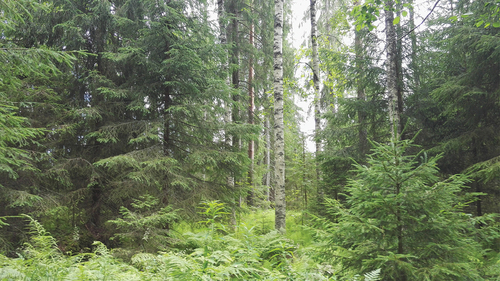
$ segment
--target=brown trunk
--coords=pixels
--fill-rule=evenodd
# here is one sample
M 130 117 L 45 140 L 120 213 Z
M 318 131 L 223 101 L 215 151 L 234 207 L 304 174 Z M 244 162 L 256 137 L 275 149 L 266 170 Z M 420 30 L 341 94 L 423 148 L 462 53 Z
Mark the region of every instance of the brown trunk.
M 230 30 L 232 45 L 231 59 L 231 63 L 233 68 L 231 75 L 231 80 L 232 88 L 236 90 L 232 97 L 233 101 L 238 104 L 240 100 L 239 93 L 239 30 L 239 6 L 238 0 L 231 0 L 229 10 L 232 15 L 232 20 L 230 26 Z M 241 140 L 238 135 L 232 135 L 232 141 L 233 151 L 241 151 Z M 240 112 L 237 105 L 232 108 L 231 114 L 231 118 L 232 122 L 236 123 L 240 122 Z M 237 205 L 241 207 L 241 196 L 235 200 Z M 232 178 L 233 183 L 240 179 Z
M 165 93 L 164 102 L 164 124 L 163 145 L 163 150 L 164 156 L 172 156 L 171 153 L 172 151 L 170 135 L 171 135 L 171 127 L 169 115 L 168 111 L 171 106 L 172 101 L 170 97 L 170 91 L 171 91 L 170 87 L 167 87 L 167 89 Z
M 397 79 L 396 83 L 397 87 L 397 110 L 399 118 L 399 123 L 397 124 L 398 128 L 398 134 L 401 134 L 404 127 L 403 114 L 403 83 L 402 52 L 402 38 L 403 34 L 400 22 L 396 26 L 397 45 L 396 52 L 396 71 Z M 398 9 L 397 16 L 401 17 L 401 11 L 403 7 L 401 1 L 397 5 L 397 11 Z M 403 140 L 403 135 L 399 137 Z

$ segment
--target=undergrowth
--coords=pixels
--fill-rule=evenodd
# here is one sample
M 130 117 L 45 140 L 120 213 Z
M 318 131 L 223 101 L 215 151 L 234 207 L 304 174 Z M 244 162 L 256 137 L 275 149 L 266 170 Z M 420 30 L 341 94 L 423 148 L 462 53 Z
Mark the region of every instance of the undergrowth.
M 65 255 L 58 249 L 56 241 L 37 221 L 28 216 L 23 217 L 28 221 L 31 238 L 17 253 L 18 258 L 10 258 L 0 255 L 0 280 L 336 280 L 330 266 L 318 264 L 309 257 L 307 250 L 290 237 L 305 241 L 309 238 L 306 232 L 300 233 L 299 227 L 291 216 L 288 238 L 272 230 L 271 211 L 260 214 L 249 214 L 230 230 L 224 223 L 226 214 L 222 204 L 218 202 L 207 202 L 202 207 L 200 213 L 205 217 L 198 226 L 184 232 L 175 231 L 177 244 L 168 250 L 154 254 L 144 252 L 133 255 L 128 263 L 116 257 L 103 243 L 95 242 L 93 253 L 81 253 L 71 256 Z M 264 217 L 261 221 L 256 217 Z M 292 224 L 298 228 L 293 229 Z

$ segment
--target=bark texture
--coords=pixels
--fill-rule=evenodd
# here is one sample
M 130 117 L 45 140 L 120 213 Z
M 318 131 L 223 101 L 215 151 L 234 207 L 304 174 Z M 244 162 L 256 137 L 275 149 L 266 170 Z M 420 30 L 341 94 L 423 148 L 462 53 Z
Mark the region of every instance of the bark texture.
M 414 92 L 418 90 L 420 86 L 420 80 L 419 71 L 417 63 L 417 40 L 415 32 L 415 21 L 414 19 L 415 15 L 413 5 L 413 0 L 408 1 L 410 5 L 409 12 L 409 29 L 414 31 L 410 32 L 411 48 L 411 60 L 410 67 L 413 73 L 413 90 Z
M 220 44 L 224 46 L 227 44 L 227 30 L 226 20 L 225 5 L 224 0 L 217 0 L 218 22 L 220 31 L 219 36 Z M 232 111 L 230 102 L 228 102 L 224 105 L 225 107 L 224 123 L 228 124 L 232 123 Z M 227 178 L 227 185 L 230 190 L 235 190 L 235 184 L 234 177 L 231 173 Z M 228 72 L 227 74 L 228 68 L 227 62 L 222 67 L 225 76 L 226 84 L 231 88 L 231 82 Z M 227 147 L 233 147 L 233 138 L 231 134 L 225 132 L 225 143 Z M 231 206 L 231 219 L 230 223 L 234 228 L 236 225 L 236 210 L 235 206 Z M 229 59 L 229 53 L 226 57 L 226 62 Z M 230 95 L 228 100 L 231 98 Z
M 265 162 L 266 168 L 267 170 L 264 179 L 264 183 L 266 187 L 267 185 L 266 192 L 266 200 L 271 201 L 270 195 L 271 181 L 271 143 L 270 122 L 269 117 L 270 116 L 266 115 L 265 120 L 265 140 L 266 144 L 265 145 L 266 149 L 265 156 Z
M 254 92 L 253 81 L 254 73 L 253 62 L 253 58 L 252 54 L 249 54 L 249 61 L 248 82 L 249 86 L 248 87 L 249 102 L 248 111 L 248 123 L 252 125 L 254 124 Z M 255 195 L 253 183 L 254 179 L 254 141 L 249 139 L 248 148 L 248 156 L 251 160 L 250 167 L 248 174 L 248 180 L 250 188 L 250 192 L 248 198 L 248 206 L 255 206 Z M 254 43 L 254 27 L 253 23 L 250 24 L 249 40 L 249 44 L 253 49 Z
M 320 82 L 319 61 L 318 54 L 317 33 L 316 10 L 316 0 L 310 0 L 310 9 L 311 31 L 312 50 L 313 70 L 314 97 L 314 101 L 315 137 L 315 148 L 316 156 L 317 158 L 321 150 L 321 143 L 319 135 L 321 131 L 320 108 Z M 316 165 L 317 178 L 319 182 L 320 174 L 319 167 L 319 163 L 317 160 Z
M 400 117 L 398 103 L 398 87 L 397 82 L 398 78 L 397 71 L 397 43 L 395 27 L 393 23 L 394 19 L 394 0 L 388 0 L 386 3 L 385 19 L 386 31 L 386 40 L 387 60 L 386 64 L 387 72 L 387 83 L 386 87 L 388 95 L 388 104 L 391 133 L 392 139 L 398 139 L 401 132 Z
M 285 187 L 285 162 L 284 139 L 283 101 L 283 59 L 282 54 L 283 20 L 283 0 L 275 0 L 274 44 L 274 118 L 275 122 L 274 126 L 275 134 L 275 194 L 275 228 L 279 231 L 283 233 L 286 231 L 286 210 Z
M 359 151 L 360 157 L 364 159 L 367 153 L 368 149 L 367 133 L 366 124 L 366 112 L 365 107 L 366 95 L 364 87 L 363 76 L 364 71 L 363 66 L 363 55 L 362 36 L 360 31 L 355 30 L 355 54 L 356 70 L 358 73 L 356 81 L 356 86 L 357 98 L 360 105 L 358 111 L 358 125 L 359 123 L 358 133 Z

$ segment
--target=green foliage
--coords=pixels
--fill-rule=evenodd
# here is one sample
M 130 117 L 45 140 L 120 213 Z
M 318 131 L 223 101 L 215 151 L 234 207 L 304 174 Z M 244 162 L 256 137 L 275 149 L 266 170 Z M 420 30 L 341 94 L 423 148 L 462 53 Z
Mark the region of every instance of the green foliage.
M 498 187 L 497 178 L 497 159 L 500 154 L 498 147 L 499 136 L 496 124 L 498 123 L 498 101 L 499 87 L 498 66 L 496 62 L 499 58 L 498 46 L 499 40 L 499 29 L 491 26 L 484 28 L 475 25 L 485 15 L 490 15 L 492 1 L 462 1 L 454 6 L 458 19 L 450 24 L 448 18 L 451 11 L 447 9 L 441 10 L 430 24 L 432 30 L 423 32 L 421 47 L 427 51 L 420 54 L 420 66 L 422 77 L 421 89 L 407 99 L 408 110 L 407 114 L 415 120 L 416 129 L 423 129 L 416 141 L 429 149 L 430 154 L 444 154 L 439 161 L 440 171 L 449 175 L 466 171 L 471 173 L 473 181 L 469 184 L 471 191 L 486 193 L 469 207 L 469 212 L 479 216 L 488 213 L 498 213 L 499 209 L 495 204 L 498 199 L 496 191 Z
M 350 180 L 346 188 L 346 201 L 345 205 L 335 200 L 327 200 L 325 205 L 333 220 L 318 217 L 318 223 L 325 225 L 321 234 L 326 244 L 323 253 L 341 266 L 343 276 L 347 277 L 381 268 L 381 280 L 466 280 L 479 278 L 478 265 L 481 249 L 472 237 L 476 232 L 473 220 L 461 210 L 466 206 L 458 195 L 469 180 L 466 175 L 455 175 L 445 180 L 441 180 L 438 175 L 437 162 L 439 157 L 429 157 L 423 152 L 413 155 L 408 153 L 414 146 L 409 139 L 385 144 L 373 143 L 374 148 L 365 165 L 354 164 L 356 177 Z
M 225 216 L 230 213 L 224 211 L 225 209 L 224 204 L 218 201 L 210 201 L 208 202 L 202 202 L 200 207 L 201 211 L 199 213 L 205 220 L 200 221 L 199 223 L 204 224 L 213 232 L 216 231 L 225 231 L 225 225 L 221 221 Z
M 371 31 L 376 27 L 372 24 L 379 19 L 382 10 L 387 10 L 387 2 L 382 0 L 365 0 L 364 3 L 355 5 L 351 12 L 351 16 L 354 16 L 356 29 L 358 31 L 366 27 Z M 393 19 L 393 24 L 396 25 L 400 22 L 400 17 L 398 16 Z M 409 8 L 412 6 L 408 3 L 404 3 L 402 7 Z M 403 10 L 401 15 L 406 16 L 408 12 Z M 359 0 L 355 1 L 359 3 Z M 400 2 L 399 0 L 394 2 Z
M 95 242 L 93 253 L 65 256 L 57 249 L 55 241 L 37 221 L 27 216 L 30 225 L 31 241 L 25 245 L 18 258 L 10 258 L 0 255 L 0 279 L 57 280 L 334 280 L 314 262 L 306 256 L 298 253 L 297 245 L 274 231 L 263 235 L 256 234 L 253 229 L 240 224 L 235 233 L 224 235 L 211 231 L 196 233 L 185 233 L 182 239 L 188 247 L 180 251 L 170 250 L 159 254 L 141 253 L 133 255 L 130 265 L 113 257 L 113 252 L 100 242 Z M 211 218 L 223 216 L 220 202 L 206 202 L 205 209 L 210 209 L 207 213 Z M 155 206 L 153 201 L 144 198 L 134 204 L 137 208 L 147 209 Z
M 168 245 L 172 243 L 170 236 L 170 226 L 180 218 L 170 206 L 159 208 L 159 200 L 151 195 L 140 195 L 140 199 L 133 199 L 132 207 L 134 212 L 122 206 L 120 210 L 122 218 L 110 220 L 106 223 L 116 226 L 117 232 L 113 235 L 120 242 L 121 246 L 125 246 L 129 250 L 134 250 L 138 248 L 144 252 L 154 252 L 167 249 Z

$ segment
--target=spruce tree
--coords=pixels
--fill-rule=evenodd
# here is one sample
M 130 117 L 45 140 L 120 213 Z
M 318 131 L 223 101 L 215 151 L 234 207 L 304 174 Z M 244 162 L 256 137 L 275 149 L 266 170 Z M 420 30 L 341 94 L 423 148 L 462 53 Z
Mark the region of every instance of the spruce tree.
M 410 154 L 416 147 L 410 140 L 392 142 L 388 144 L 373 143 L 374 148 L 368 157 L 366 165 L 354 164 L 354 175 L 346 187 L 346 200 L 345 205 L 336 200 L 328 200 L 326 204 L 331 219 L 319 219 L 326 225 L 324 234 L 327 242 L 324 253 L 327 258 L 339 263 L 343 276 L 351 276 L 381 269 L 381 280 L 476 280 L 480 277 L 475 262 L 479 260 L 481 251 L 478 243 L 471 238 L 475 232 L 475 226 L 469 215 L 464 213 L 463 209 L 466 205 L 459 195 L 469 181 L 468 177 L 460 173 L 445 179 L 440 179 L 437 164 L 440 157 L 429 157 L 424 152 Z

